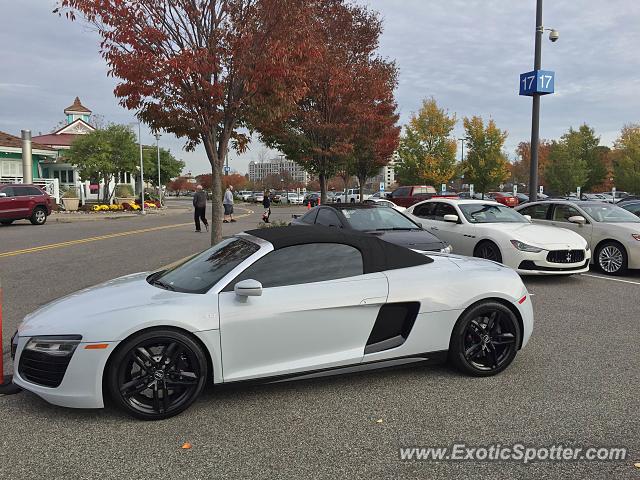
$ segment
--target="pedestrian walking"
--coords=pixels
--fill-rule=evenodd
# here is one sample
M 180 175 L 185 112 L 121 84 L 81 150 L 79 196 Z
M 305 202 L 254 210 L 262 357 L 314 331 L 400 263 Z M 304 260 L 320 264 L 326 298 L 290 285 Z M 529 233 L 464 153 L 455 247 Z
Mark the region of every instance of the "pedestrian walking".
M 198 184 L 193 198 L 194 214 L 195 228 L 195 232 L 201 232 L 201 226 L 200 221 L 203 222 L 207 231 L 209 230 L 209 226 L 206 217 L 206 213 L 207 195 L 202 186 Z
M 223 202 L 224 212 L 224 218 L 223 223 L 236 222 L 233 218 L 233 209 L 234 203 L 233 190 L 233 186 L 229 185 L 226 190 L 224 196 Z
M 264 223 L 270 223 L 269 218 L 271 214 L 270 206 L 271 204 L 271 200 L 269 196 L 269 192 L 265 190 L 263 198 L 263 207 L 265 208 L 265 212 L 263 214 L 262 218 Z

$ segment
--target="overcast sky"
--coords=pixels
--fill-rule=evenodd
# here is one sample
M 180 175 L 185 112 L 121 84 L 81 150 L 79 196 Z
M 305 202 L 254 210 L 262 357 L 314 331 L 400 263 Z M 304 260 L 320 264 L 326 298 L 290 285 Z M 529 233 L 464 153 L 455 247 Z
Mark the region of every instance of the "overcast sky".
M 397 61 L 400 71 L 400 83 L 397 94 L 402 124 L 419 108 L 422 98 L 433 96 L 440 105 L 461 117 L 475 115 L 494 119 L 499 127 L 509 132 L 505 151 L 513 157 L 516 144 L 530 137 L 531 99 L 518 96 L 519 74 L 532 69 L 535 14 L 535 0 L 366 0 L 366 4 L 381 13 L 385 28 L 381 41 L 381 55 Z M 611 145 L 621 127 L 628 122 L 640 122 L 640 0 L 549 0 L 545 2 L 544 24 L 560 30 L 560 40 L 553 44 L 545 38 L 543 45 L 543 69 L 556 70 L 556 93 L 542 98 L 541 137 L 557 138 L 570 127 L 586 122 L 602 137 L 602 144 Z M 0 6 L 4 21 L 0 33 L 0 130 L 19 136 L 21 129 L 31 129 L 35 134 L 50 132 L 63 117 L 63 110 L 79 95 L 83 104 L 110 122 L 126 123 L 135 121 L 133 114 L 120 107 L 112 92 L 116 80 L 106 77 L 106 65 L 98 53 L 98 37 L 77 22 L 72 23 L 51 13 L 56 2 L 49 0 L 2 0 Z M 165 134 L 160 141 L 195 174 L 208 171 L 208 162 L 202 148 L 193 153 L 184 152 L 181 141 Z M 258 159 L 263 148 L 255 142 L 248 154 L 230 159 L 231 167 L 245 173 L 249 161 Z M 143 128 L 143 142 L 154 142 L 148 130 Z M 457 137 L 462 135 L 461 120 L 456 129 Z

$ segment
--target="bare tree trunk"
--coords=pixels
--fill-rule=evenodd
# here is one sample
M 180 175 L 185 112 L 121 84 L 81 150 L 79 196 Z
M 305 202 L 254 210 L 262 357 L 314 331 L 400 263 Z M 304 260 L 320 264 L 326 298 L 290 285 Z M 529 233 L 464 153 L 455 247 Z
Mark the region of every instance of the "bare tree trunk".
M 364 186 L 366 182 L 367 177 L 359 175 L 358 177 L 359 187 L 359 201 L 363 203 L 364 197 L 363 198 L 364 193 L 363 192 Z
M 221 242 L 222 236 L 223 205 L 222 204 L 223 199 L 222 184 L 222 168 L 218 152 L 216 148 L 215 135 L 203 137 L 203 142 L 207 156 L 210 162 L 212 170 L 212 210 L 210 227 L 211 237 L 211 246 Z

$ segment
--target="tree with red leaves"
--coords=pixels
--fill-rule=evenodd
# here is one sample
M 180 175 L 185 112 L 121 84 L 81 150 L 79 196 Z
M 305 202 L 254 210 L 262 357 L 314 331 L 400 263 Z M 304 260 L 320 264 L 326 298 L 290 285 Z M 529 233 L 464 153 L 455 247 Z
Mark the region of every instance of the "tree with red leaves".
M 347 163 L 347 171 L 358 178 L 360 189 L 360 201 L 363 201 L 363 190 L 367 179 L 378 174 L 381 167 L 388 164 L 399 143 L 400 127 L 396 125 L 399 118 L 393 92 L 397 84 L 397 71 L 395 64 L 381 60 L 376 59 L 366 66 L 360 78 L 363 82 L 359 85 L 360 99 L 355 104 L 355 109 L 353 117 L 355 121 L 355 131 L 353 141 L 353 151 Z
M 314 22 L 320 58 L 314 63 L 312 71 L 307 80 L 307 91 L 297 104 L 284 123 L 262 122 L 256 126 L 266 144 L 284 152 L 288 158 L 295 161 L 312 173 L 318 176 L 323 204 L 326 200 L 326 181 L 340 171 L 353 152 L 353 141 L 357 126 L 358 112 L 370 106 L 363 103 L 360 90 L 367 80 L 368 68 L 374 60 L 382 27 L 377 14 L 361 6 L 346 3 L 341 0 L 324 0 Z
M 284 112 L 306 92 L 305 82 L 309 63 L 316 59 L 312 34 L 316 7 L 326 4 L 323 0 L 145 0 L 59 0 L 55 11 L 73 20 L 79 15 L 95 28 L 102 37 L 101 52 L 109 67 L 109 74 L 120 80 L 114 92 L 123 106 L 137 112 L 137 117 L 156 131 L 164 130 L 186 139 L 186 150 L 192 150 L 202 142 L 212 168 L 213 218 L 211 231 L 212 243 L 218 242 L 222 235 L 222 170 L 225 156 L 230 147 L 242 153 L 247 147 L 248 137 L 237 130 L 252 125 L 254 118 L 277 118 L 277 112 Z

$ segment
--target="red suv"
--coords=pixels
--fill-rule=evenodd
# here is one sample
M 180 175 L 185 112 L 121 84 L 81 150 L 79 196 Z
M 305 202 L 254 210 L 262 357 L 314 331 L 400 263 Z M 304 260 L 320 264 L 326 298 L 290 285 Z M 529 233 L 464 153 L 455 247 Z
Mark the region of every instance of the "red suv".
M 53 202 L 50 196 L 39 187 L 35 185 L 23 184 L 0 184 L 0 224 L 4 225 L 8 225 L 19 219 L 29 219 L 33 225 L 43 225 L 46 221 L 52 210 Z

